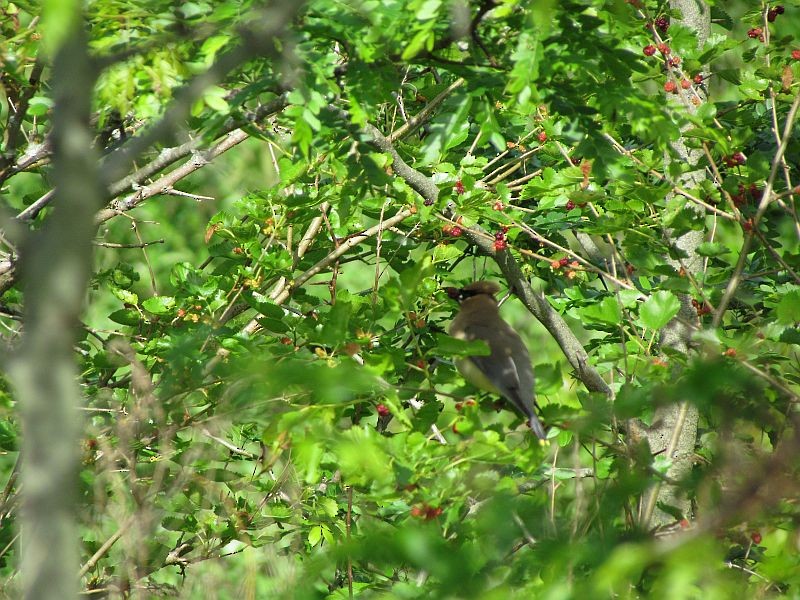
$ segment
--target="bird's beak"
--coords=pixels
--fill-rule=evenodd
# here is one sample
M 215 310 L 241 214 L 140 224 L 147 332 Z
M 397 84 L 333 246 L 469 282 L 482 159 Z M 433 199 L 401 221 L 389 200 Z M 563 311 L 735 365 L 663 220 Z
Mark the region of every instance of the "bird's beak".
M 456 300 L 460 300 L 461 296 L 461 289 L 454 287 L 445 287 L 444 290 L 451 299 Z

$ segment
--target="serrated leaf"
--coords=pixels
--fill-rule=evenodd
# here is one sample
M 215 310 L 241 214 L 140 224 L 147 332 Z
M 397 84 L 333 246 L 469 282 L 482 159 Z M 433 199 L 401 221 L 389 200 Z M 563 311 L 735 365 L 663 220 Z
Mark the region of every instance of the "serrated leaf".
M 608 295 L 601 301 L 592 305 L 583 308 L 579 311 L 582 317 L 590 321 L 615 325 L 619 323 L 621 318 L 621 311 L 617 299 Z
M 111 285 L 110 290 L 113 295 L 120 300 L 125 303 L 134 305 L 138 304 L 138 296 L 132 291 L 112 286 Z
M 776 309 L 776 314 L 779 322 L 789 324 L 800 322 L 800 290 L 796 289 L 788 292 L 782 297 Z
M 338 513 L 339 508 L 337 502 L 332 498 L 323 498 L 316 504 L 320 511 L 329 517 L 334 518 Z
M 729 253 L 730 249 L 726 246 L 722 244 L 714 242 L 704 242 L 699 245 L 697 249 L 697 253 L 702 256 L 711 257 L 718 256 Z
M 642 305 L 639 312 L 640 317 L 643 324 L 650 329 L 654 330 L 658 330 L 665 326 L 671 319 L 675 317 L 680 309 L 680 302 L 672 292 L 661 290 L 650 296 Z
M 149 312 L 156 315 L 161 315 L 170 313 L 176 304 L 175 298 L 167 296 L 155 296 L 150 298 L 145 299 L 142 303 L 143 308 Z

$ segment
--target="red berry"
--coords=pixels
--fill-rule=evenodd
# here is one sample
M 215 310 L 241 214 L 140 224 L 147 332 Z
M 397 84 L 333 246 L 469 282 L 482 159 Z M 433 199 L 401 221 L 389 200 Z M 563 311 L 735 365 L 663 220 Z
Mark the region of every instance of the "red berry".
M 465 188 L 461 180 L 457 180 L 454 187 L 456 193 L 460 195 L 465 193 Z
M 773 8 L 769 10 L 767 14 L 767 18 L 769 22 L 773 22 L 776 20 L 777 16 L 784 13 L 784 8 L 782 5 L 778 5 Z
M 758 27 L 754 27 L 756 28 L 751 28 L 747 33 L 748 37 L 753 38 L 753 39 L 758 38 L 763 34 L 763 30 Z
M 654 55 L 656 51 L 656 47 L 654 45 L 650 44 L 643 48 L 643 54 L 646 56 L 652 56 Z
M 566 267 L 569 263 L 569 259 L 566 257 L 564 257 L 559 260 L 559 266 L 562 267 Z
M 762 535 L 757 531 L 756 531 L 752 533 L 750 537 L 754 544 L 758 545 L 761 543 L 762 539 Z
M 565 205 L 566 210 L 569 211 L 573 210 L 574 209 L 576 205 L 575 204 L 572 200 L 568 200 L 566 204 Z
M 543 131 L 538 134 L 538 139 L 540 143 L 542 143 L 546 142 L 547 138 L 547 136 L 546 132 Z
M 504 240 L 505 238 L 505 232 L 501 232 L 503 231 L 499 232 L 496 232 L 494 235 L 495 239 L 498 240 Z
M 497 252 L 506 250 L 508 246 L 506 241 L 502 239 L 495 240 L 494 247 L 494 248 Z
M 791 55 L 792 59 L 796 60 L 800 60 L 800 50 L 799 50 L 795 49 L 797 50 L 792 50 Z
M 664 16 L 659 16 L 654 22 L 655 26 L 663 33 L 665 33 L 669 27 L 669 23 L 668 19 Z
M 431 520 L 441 515 L 443 510 L 439 507 L 433 507 L 427 506 L 425 512 L 425 520 Z
M 699 85 L 703 83 L 703 76 L 700 74 L 696 74 L 693 79 L 695 84 Z
M 664 91 L 668 93 L 673 93 L 676 91 L 677 87 L 674 81 L 667 81 L 664 85 Z
M 687 79 L 682 79 L 680 83 L 680 84 L 683 89 L 687 89 L 691 88 L 691 82 Z
M 390 409 L 387 406 L 383 404 L 379 404 L 376 406 L 376 410 L 379 416 L 384 417 L 389 416 L 391 413 Z
M 669 59 L 669 65 L 673 67 L 676 67 L 680 65 L 681 61 L 680 57 L 676 56 L 674 56 Z
M 744 164 L 746 161 L 746 157 L 741 152 L 737 152 L 730 156 L 723 157 L 723 161 L 726 166 L 732 167 Z
M 431 206 L 434 204 L 434 200 L 430 199 L 427 199 L 423 201 L 424 206 Z
M 497 200 L 498 201 L 495 201 L 493 205 L 493 209 L 497 211 L 501 211 L 505 208 L 503 203 L 501 201 Z
M 662 43 L 658 44 L 658 50 L 665 56 L 670 54 L 671 50 L 667 44 L 665 43 Z
M 454 226 L 450 229 L 449 234 L 453 237 L 459 237 L 462 235 L 463 231 L 459 226 Z

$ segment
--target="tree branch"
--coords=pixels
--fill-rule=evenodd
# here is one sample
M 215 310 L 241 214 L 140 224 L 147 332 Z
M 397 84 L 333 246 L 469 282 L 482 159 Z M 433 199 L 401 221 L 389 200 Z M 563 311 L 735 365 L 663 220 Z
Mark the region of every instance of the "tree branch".
M 600 375 L 589 363 L 588 356 L 579 340 L 575 336 L 559 313 L 552 308 L 544 295 L 533 291 L 519 264 L 509 251 L 495 251 L 492 238 L 477 226 L 464 229 L 464 238 L 483 254 L 494 259 L 507 281 L 510 287 L 528 309 L 545 327 L 554 338 L 576 373 L 577 378 L 591 391 L 603 393 L 608 396 L 613 396 L 613 392 Z M 438 188 L 431 179 L 407 164 L 399 155 L 389 139 L 374 126 L 367 124 L 363 130 L 372 138 L 368 141 L 380 150 L 393 157 L 393 171 L 428 202 L 438 199 Z M 454 215 L 454 207 L 447 207 L 444 212 L 451 219 Z

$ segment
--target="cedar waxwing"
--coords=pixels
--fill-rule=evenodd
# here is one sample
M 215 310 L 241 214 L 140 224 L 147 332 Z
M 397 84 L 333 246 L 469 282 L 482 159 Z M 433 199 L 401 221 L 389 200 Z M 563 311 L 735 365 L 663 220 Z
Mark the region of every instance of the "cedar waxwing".
M 531 430 L 543 441 L 547 436 L 535 412 L 534 375 L 528 351 L 520 336 L 500 317 L 497 301 L 494 296 L 500 289 L 496 283 L 488 281 L 478 281 L 461 288 L 445 288 L 449 296 L 460 303 L 460 310 L 450 325 L 449 334 L 455 338 L 468 341 L 484 340 L 491 350 L 489 356 L 473 356 L 455 359 L 456 367 L 465 379 L 477 387 L 505 397 L 519 411 L 528 418 Z

